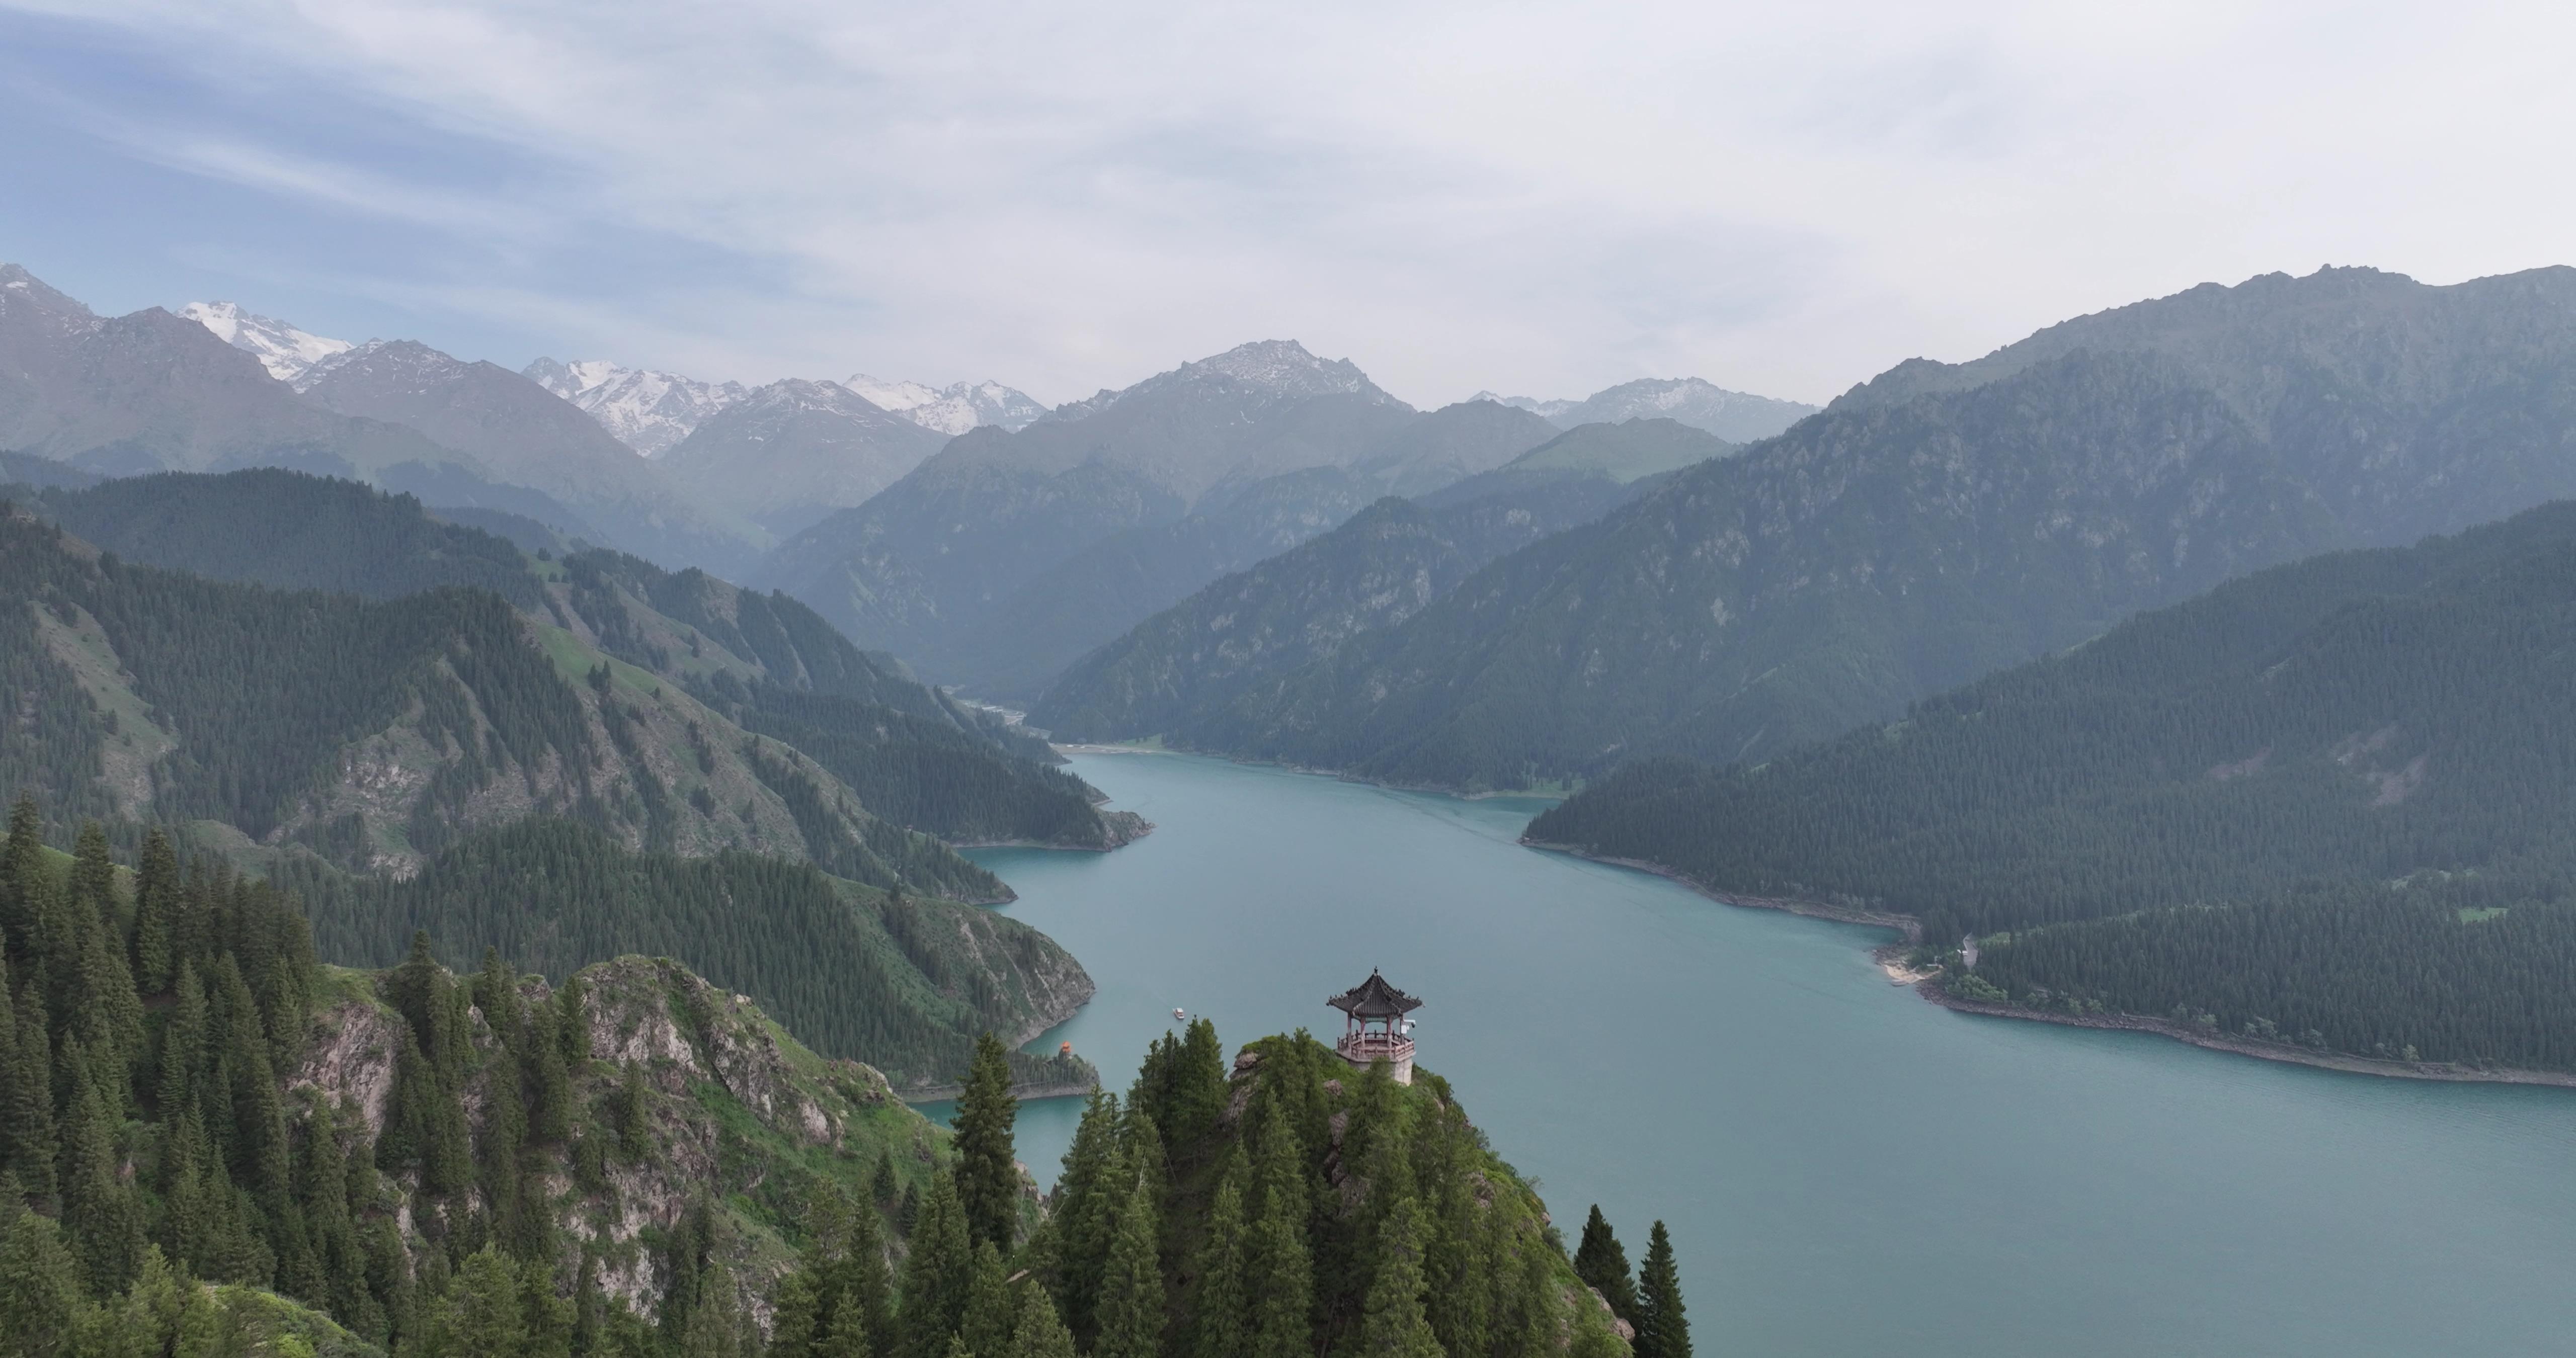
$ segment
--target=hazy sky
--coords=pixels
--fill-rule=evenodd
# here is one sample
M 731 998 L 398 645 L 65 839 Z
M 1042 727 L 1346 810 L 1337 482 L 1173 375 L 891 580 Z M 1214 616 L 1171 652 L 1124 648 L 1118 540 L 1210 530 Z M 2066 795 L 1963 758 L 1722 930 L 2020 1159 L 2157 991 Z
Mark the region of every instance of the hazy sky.
M 2576 259 L 2570 11 L 2557 5 L 2121 4 L 1265 4 L 521 3 L 377 0 L 0 1 L 0 253 L 107 312 L 221 296 L 341 338 L 411 335 L 471 358 L 606 357 L 714 377 L 998 378 L 1059 402 L 1255 338 L 1295 337 L 1426 406 L 1476 391 L 1575 396 L 1630 377 L 1695 374 L 1737 388 L 1818 401 L 1906 356 L 1965 359 L 2063 317 L 2218 279 L 2366 263 L 2441 282 Z

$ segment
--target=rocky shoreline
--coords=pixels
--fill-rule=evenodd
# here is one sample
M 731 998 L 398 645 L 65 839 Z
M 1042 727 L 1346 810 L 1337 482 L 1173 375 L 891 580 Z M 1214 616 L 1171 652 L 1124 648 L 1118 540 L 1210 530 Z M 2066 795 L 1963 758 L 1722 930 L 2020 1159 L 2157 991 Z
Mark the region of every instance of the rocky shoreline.
M 1943 987 L 1941 970 L 1919 971 L 1904 967 L 1901 959 L 1920 938 L 1921 923 L 1913 917 L 1822 902 L 1741 895 L 1713 890 L 1673 869 L 1649 862 L 1590 854 L 1574 846 L 1523 839 L 1526 846 L 1646 872 L 1675 882 L 1719 903 L 1897 930 L 1906 941 L 1873 949 L 1873 958 L 1895 984 L 1909 985 L 1924 1000 L 1957 1012 L 2086 1028 L 2151 1033 L 2214 1051 L 2337 1071 L 2394 1078 L 2455 1082 L 2516 1084 L 2576 1088 L 2576 1074 L 2504 1068 L 2485 1070 L 2446 1063 L 2386 1061 L 2326 1052 L 2221 1033 L 2154 1017 L 2122 1014 L 2074 1015 L 1958 996 Z

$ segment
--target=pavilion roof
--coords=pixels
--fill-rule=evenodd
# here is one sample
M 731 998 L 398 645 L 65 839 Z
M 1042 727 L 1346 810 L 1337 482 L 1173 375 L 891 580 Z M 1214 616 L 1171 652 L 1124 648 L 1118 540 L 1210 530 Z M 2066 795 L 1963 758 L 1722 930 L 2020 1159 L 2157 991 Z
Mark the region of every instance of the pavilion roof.
M 1421 1006 L 1423 1001 L 1390 986 L 1374 968 L 1371 976 L 1360 985 L 1342 994 L 1328 998 L 1327 1004 L 1355 1018 L 1391 1018 L 1403 1015 Z

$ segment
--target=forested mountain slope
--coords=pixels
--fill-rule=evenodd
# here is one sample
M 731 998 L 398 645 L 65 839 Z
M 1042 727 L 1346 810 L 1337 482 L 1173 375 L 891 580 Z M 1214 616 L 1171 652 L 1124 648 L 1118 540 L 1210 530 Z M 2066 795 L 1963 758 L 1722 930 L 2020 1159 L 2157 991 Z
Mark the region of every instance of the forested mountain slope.
M 339 1353 L 682 1355 L 711 1332 L 758 1343 L 751 1315 L 796 1256 L 797 1222 L 821 1201 L 855 1202 L 871 1230 L 942 1180 L 949 1138 L 902 1105 L 877 1069 L 816 1055 L 752 1006 L 667 961 L 628 957 L 583 967 L 559 989 L 493 961 L 471 977 L 450 975 L 423 946 L 384 973 L 321 967 L 293 898 L 149 845 L 130 876 L 110 865 L 103 836 L 86 836 L 67 872 L 35 845 L 33 808 L 18 816 L 0 870 L 0 955 L 15 1003 L 0 1007 L 0 1180 L 0 1311 L 13 1352 Z
M 1206 587 L 1073 664 L 1030 712 L 1032 724 L 1068 740 L 1126 740 L 1158 735 L 1184 747 L 1230 750 L 1258 742 L 1258 733 L 1244 727 L 1237 702 L 1335 654 L 1356 636 L 1395 625 L 1421 611 L 1481 566 L 1519 547 L 1586 521 L 1645 491 L 1677 450 L 1720 456 L 1732 445 L 1665 420 L 1575 430 L 1497 469 L 1452 484 L 1416 504 L 1393 496 L 1375 503 L 1332 532 Z M 1242 706 L 1260 711 L 1257 695 Z
M 1951 989 L 2080 1013 L 2143 1014 L 2360 1055 L 2576 1071 L 2576 652 L 2576 504 L 2560 503 L 2412 548 L 2333 554 L 2257 573 L 2178 606 L 2143 615 L 2082 646 L 1915 704 L 1904 720 L 1724 769 L 1669 760 L 1633 764 L 1532 822 L 1528 839 L 1665 865 L 1723 893 L 1818 899 L 1914 914 L 1937 945 L 1981 935 L 1981 958 Z
M 626 957 L 587 966 L 554 986 L 491 957 L 470 977 L 447 971 L 424 935 L 386 972 L 321 967 L 292 896 L 175 858 L 157 838 L 121 873 L 94 831 L 67 865 L 41 848 L 23 807 L 0 865 L 0 1068 L 0 1308 L 9 1341 L 38 1353 L 474 1354 L 476 1358 L 1026 1355 L 1367 1351 L 1486 1358 L 1681 1358 L 1691 1351 L 1678 1271 L 1661 1225 L 1635 1281 L 1597 1212 L 1572 1260 L 1533 1187 L 1493 1152 L 1445 1080 L 1354 1071 L 1304 1034 L 1253 1043 L 1231 1065 L 1207 1022 L 1155 1043 L 1125 1100 L 1096 1092 L 1043 1214 L 1013 1153 L 1015 1107 L 1003 1045 L 976 1043 L 953 1137 L 902 1106 L 877 1069 L 818 1056 L 749 1003 L 664 960 Z
M 960 681 L 981 695 L 1032 699 L 1078 657 L 1214 579 L 1294 547 L 1334 528 L 1377 497 L 1438 489 L 1492 468 L 1552 437 L 1554 430 L 1535 415 L 1478 400 L 1422 414 L 1360 452 L 1350 466 L 1315 466 L 1270 477 L 1221 493 L 1187 517 L 1115 533 L 1030 580 L 987 612 L 942 657 Z
M 263 469 L 225 475 L 136 478 L 37 497 L 37 508 L 78 535 L 134 561 L 292 588 L 328 587 L 383 600 L 441 586 L 483 587 L 510 599 L 534 627 L 568 632 L 566 657 L 588 647 L 603 654 L 581 664 L 583 678 L 599 658 L 613 657 L 673 683 L 695 706 L 680 719 L 689 763 L 720 760 L 756 730 L 818 761 L 874 816 L 962 843 L 1021 842 L 1083 848 L 1111 848 L 1144 829 L 1132 814 L 1097 810 L 1097 794 L 1075 778 L 1034 761 L 1052 756 L 857 650 L 810 610 L 786 597 L 745 591 L 694 569 L 672 573 L 631 557 L 596 550 L 549 563 L 526 558 L 500 539 L 430 519 L 414 502 L 346 482 Z
M 1749 759 L 1897 712 L 1906 701 L 2093 635 L 2131 612 L 2180 599 L 2234 575 L 2325 549 L 2410 541 L 2576 492 L 2576 270 L 2548 270 L 2438 289 L 2364 270 L 2265 280 L 2133 308 L 2135 324 L 2086 330 L 2085 343 L 2019 366 L 1946 378 L 1900 400 L 1851 399 L 1738 456 L 1697 466 L 1628 510 L 1506 557 L 1418 615 L 1277 686 L 1237 751 L 1418 785 L 1513 787 L 1541 777 L 1594 776 L 1641 750 Z
M 0 785 L 39 791 L 65 816 L 207 823 L 257 843 L 302 845 L 337 862 L 404 872 L 469 829 L 541 814 L 576 816 L 639 846 L 698 854 L 733 846 L 803 856 L 858 882 L 989 900 L 1005 893 L 997 881 L 932 838 L 871 816 L 846 786 L 789 746 L 759 737 L 721 740 L 730 725 L 678 685 L 608 656 L 561 628 L 529 623 L 496 593 L 447 588 L 376 603 L 353 595 L 274 590 L 124 563 L 19 512 L 0 520 L 0 670 L 25 719 L 0 729 Z

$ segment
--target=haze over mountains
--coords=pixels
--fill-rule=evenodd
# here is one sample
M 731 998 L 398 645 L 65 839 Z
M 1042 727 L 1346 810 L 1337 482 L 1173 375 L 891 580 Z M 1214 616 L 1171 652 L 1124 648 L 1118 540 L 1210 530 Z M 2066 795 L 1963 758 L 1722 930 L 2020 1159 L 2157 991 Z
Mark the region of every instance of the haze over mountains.
M 1641 379 L 1613 386 L 1583 399 L 1538 399 L 1481 392 L 1476 399 L 1489 399 L 1541 415 L 1564 429 L 1590 423 L 1612 423 L 1641 418 L 1662 418 L 1710 432 L 1735 443 L 1749 442 L 1776 434 L 1818 409 L 1811 405 L 1727 390 L 1697 378 Z
M 2174 600 L 2248 570 L 2336 547 L 2400 543 L 2576 493 L 2576 271 L 2555 268 L 2437 288 L 2373 270 L 2340 269 L 2196 290 L 2069 322 L 1972 364 L 1906 363 L 1777 438 L 1687 470 L 1637 504 L 1498 560 L 1417 614 L 1259 685 L 1232 706 L 1224 750 L 1411 783 L 1504 787 L 1597 773 L 1642 750 L 1744 760 L 1898 711 L 1907 700 L 2091 636 L 2131 612 Z

